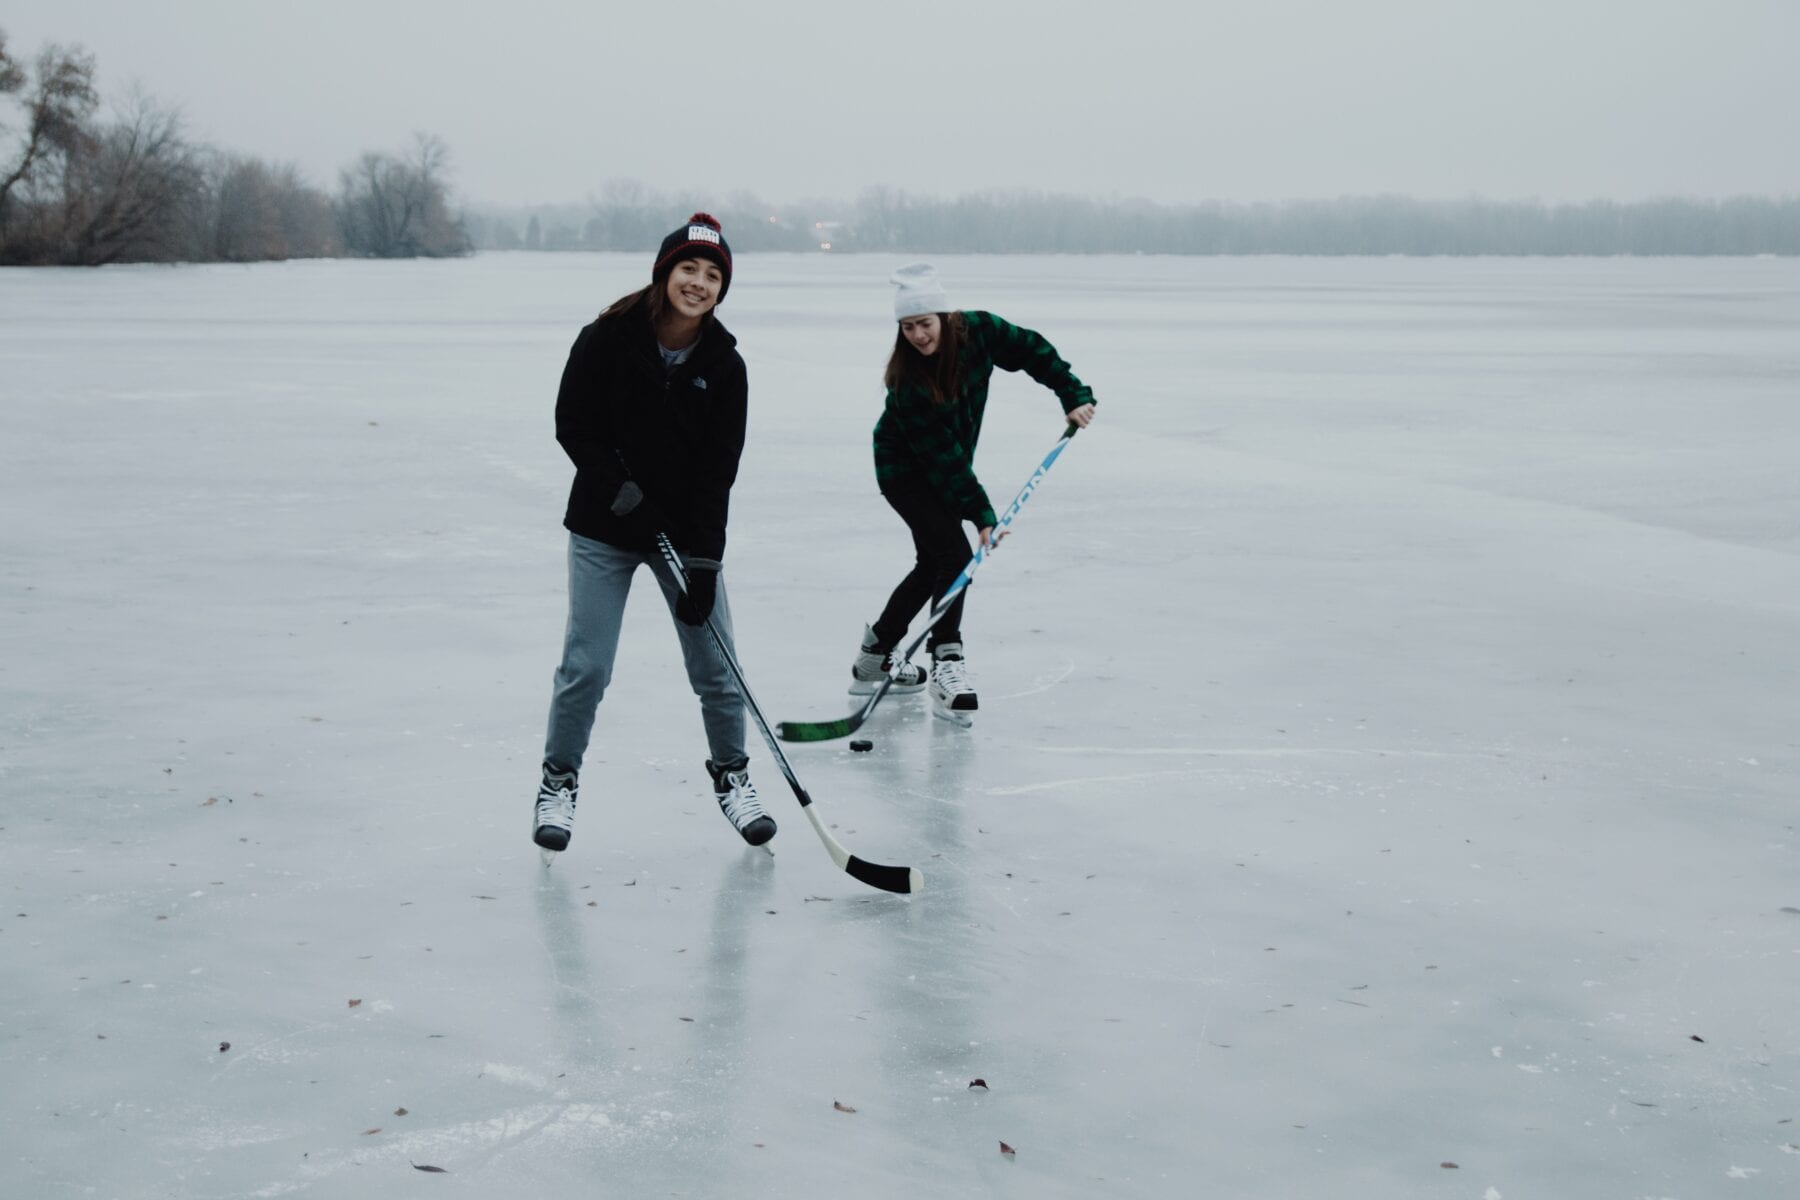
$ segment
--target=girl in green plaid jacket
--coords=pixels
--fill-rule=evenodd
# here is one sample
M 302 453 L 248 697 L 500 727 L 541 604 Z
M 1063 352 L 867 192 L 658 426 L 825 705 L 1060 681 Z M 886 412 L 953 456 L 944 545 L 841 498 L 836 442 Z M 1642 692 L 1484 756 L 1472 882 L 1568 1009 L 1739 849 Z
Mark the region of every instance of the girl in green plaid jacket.
M 868 695 L 897 667 L 893 692 L 917 692 L 929 682 L 935 712 L 966 723 L 979 701 L 967 674 L 960 626 L 966 592 L 960 593 L 930 634 L 931 672 L 911 663 L 894 664 L 893 652 L 917 611 L 944 595 L 973 553 L 962 523 L 974 525 L 982 546 L 993 545 L 996 514 L 972 467 L 994 368 L 1025 372 L 1056 394 L 1066 421 L 1085 429 L 1095 415 L 1093 394 L 1044 337 L 985 311 L 953 311 L 933 268 L 920 262 L 895 271 L 897 336 L 886 370 L 886 401 L 873 438 L 876 477 L 882 494 L 911 531 L 917 557 L 911 569 L 895 588 L 879 618 L 867 628 L 852 670 L 851 693 Z

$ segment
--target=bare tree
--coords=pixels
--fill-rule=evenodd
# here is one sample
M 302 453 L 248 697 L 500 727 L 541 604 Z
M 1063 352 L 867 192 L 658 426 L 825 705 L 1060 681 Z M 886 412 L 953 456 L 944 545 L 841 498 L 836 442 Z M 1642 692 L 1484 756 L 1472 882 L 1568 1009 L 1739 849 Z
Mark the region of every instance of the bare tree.
M 22 122 L 17 131 L 0 122 L 0 134 L 10 134 L 17 142 L 0 162 L 0 261 L 34 261 L 42 252 L 41 244 L 49 235 L 44 226 L 49 214 L 39 211 L 40 189 L 48 190 L 47 181 L 57 181 L 68 164 L 91 148 L 94 140 L 87 124 L 99 101 L 93 84 L 94 60 L 90 54 L 52 44 L 41 50 L 30 73 L 6 52 L 4 35 L 0 32 L 0 96 L 21 95 Z
M 22 89 L 26 81 L 25 72 L 10 55 L 6 49 L 7 37 L 4 30 L 0 28 L 0 95 L 15 93 Z
M 237 155 L 219 155 L 209 164 L 208 181 L 211 202 L 206 240 L 209 256 L 220 261 L 241 262 L 287 257 L 269 169 L 259 160 Z
M 640 180 L 614 177 L 603 184 L 601 196 L 597 199 L 591 197 L 589 202 L 593 211 L 588 232 L 589 249 L 626 250 L 657 245 L 671 221 L 665 208 L 671 207 L 664 198 L 656 195 Z
M 120 261 L 169 261 L 195 257 L 200 248 L 192 243 L 194 224 L 190 216 L 203 194 L 203 178 L 198 154 L 182 135 L 180 113 L 140 94 L 132 99 L 116 121 L 100 132 L 91 151 L 72 158 L 62 204 L 63 261 L 78 265 L 99 265 Z
M 342 256 L 344 249 L 331 200 L 327 194 L 304 180 L 298 167 L 291 163 L 271 168 L 271 179 L 287 257 L 325 257 Z
M 330 200 L 323 192 L 305 183 L 295 165 L 273 165 L 252 157 L 233 154 L 213 154 L 205 170 L 208 196 L 201 233 L 196 239 L 211 260 L 244 262 L 338 255 L 342 249 Z
M 420 132 L 406 156 L 367 152 L 340 175 L 339 221 L 344 243 L 351 253 L 382 258 L 460 255 L 471 249 L 467 233 L 449 211 L 447 182 L 448 151 L 441 139 Z

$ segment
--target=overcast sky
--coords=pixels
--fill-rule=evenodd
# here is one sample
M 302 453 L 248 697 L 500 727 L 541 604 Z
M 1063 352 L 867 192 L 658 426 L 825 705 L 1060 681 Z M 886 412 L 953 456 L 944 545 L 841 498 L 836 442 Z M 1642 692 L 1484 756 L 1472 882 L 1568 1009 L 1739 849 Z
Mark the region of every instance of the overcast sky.
M 316 182 L 334 187 L 338 169 L 366 148 L 401 149 L 416 129 L 440 134 L 451 149 L 456 191 L 467 202 L 575 202 L 622 177 L 668 191 L 753 192 L 770 201 L 850 197 L 876 183 L 940 195 L 1009 187 L 1176 202 L 1299 198 L 1378 193 L 1557 200 L 1800 193 L 1800 158 L 1793 149 L 1800 98 L 1800 0 L 1168 0 L 914 0 L 884 6 L 814 0 L 453 4 L 403 0 L 167 0 L 6 0 L 0 22 L 21 59 L 51 40 L 81 44 L 96 54 L 102 91 L 117 97 L 133 83 L 182 109 L 196 138 L 302 167 Z

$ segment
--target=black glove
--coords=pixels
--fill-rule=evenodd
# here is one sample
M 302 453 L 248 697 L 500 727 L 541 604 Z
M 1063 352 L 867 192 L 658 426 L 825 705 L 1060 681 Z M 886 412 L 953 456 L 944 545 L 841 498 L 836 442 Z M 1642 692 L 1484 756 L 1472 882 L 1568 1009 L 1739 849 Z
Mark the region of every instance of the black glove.
M 691 560 L 687 565 L 687 591 L 677 599 L 675 612 L 678 619 L 692 627 L 704 624 L 712 612 L 715 603 L 719 570 L 717 566 L 702 566 Z
M 647 541 L 654 541 L 657 533 L 671 533 L 671 527 L 666 516 L 643 492 L 636 482 L 628 480 L 622 485 L 610 507 L 612 512 L 636 535 Z

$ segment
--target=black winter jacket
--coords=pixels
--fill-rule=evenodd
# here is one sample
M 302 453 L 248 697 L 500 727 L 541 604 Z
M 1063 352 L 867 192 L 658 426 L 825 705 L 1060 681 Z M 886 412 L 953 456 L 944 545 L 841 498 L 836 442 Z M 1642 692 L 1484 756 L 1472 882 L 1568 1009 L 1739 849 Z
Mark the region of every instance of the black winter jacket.
M 622 485 L 630 479 L 668 520 L 670 539 L 688 557 L 723 561 L 730 490 L 735 481 L 745 436 L 748 376 L 734 337 L 715 319 L 709 321 L 687 361 L 666 373 L 646 311 L 642 303 L 626 312 L 590 323 L 579 332 L 564 370 L 556 406 L 556 437 L 577 468 L 563 524 L 573 533 L 626 549 L 654 553 L 655 547 L 612 511 Z

